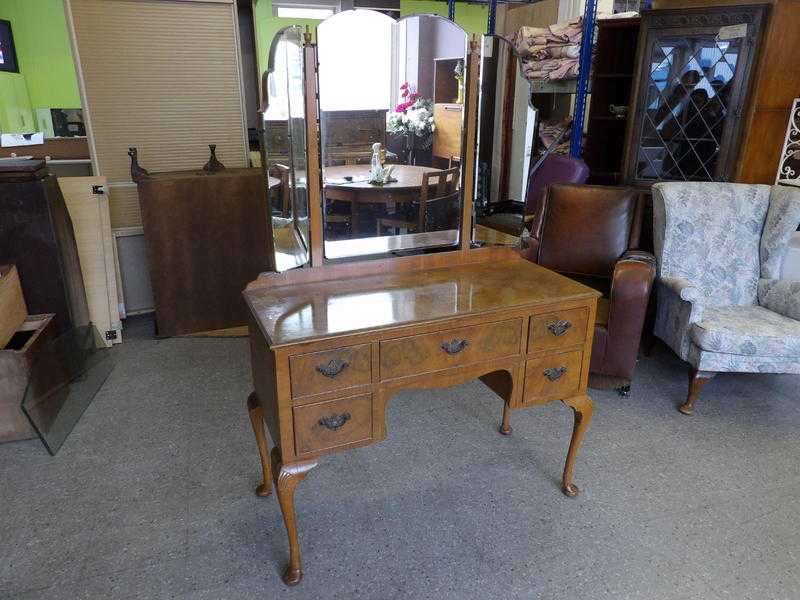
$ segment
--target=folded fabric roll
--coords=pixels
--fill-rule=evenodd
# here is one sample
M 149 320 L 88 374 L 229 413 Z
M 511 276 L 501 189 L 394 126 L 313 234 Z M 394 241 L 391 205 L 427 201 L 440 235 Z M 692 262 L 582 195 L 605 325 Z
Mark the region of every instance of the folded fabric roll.
M 535 60 L 541 60 L 567 58 L 578 58 L 580 54 L 580 45 L 569 44 L 571 45 L 545 46 L 535 46 L 530 49 L 527 58 Z
M 521 27 L 511 40 L 521 58 L 523 74 L 530 80 L 558 80 L 573 79 L 578 76 L 579 67 L 580 45 L 582 37 L 583 18 L 579 17 L 572 21 L 557 23 L 546 28 L 534 27 Z
M 562 80 L 573 79 L 577 77 L 579 70 L 579 59 L 549 59 L 541 61 L 522 59 L 522 68 L 523 74 L 526 78 L 534 80 Z

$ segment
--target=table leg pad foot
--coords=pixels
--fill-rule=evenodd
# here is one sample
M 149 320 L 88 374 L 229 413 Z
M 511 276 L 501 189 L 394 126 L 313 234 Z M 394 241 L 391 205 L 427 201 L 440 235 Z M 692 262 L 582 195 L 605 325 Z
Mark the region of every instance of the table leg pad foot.
M 499 432 L 503 435 L 509 436 L 511 435 L 513 431 L 512 427 L 503 425 L 501 425 L 499 429 Z
M 283 582 L 288 586 L 294 586 L 298 584 L 302 581 L 303 575 L 302 569 L 294 569 L 288 566 L 287 567 L 282 576 Z
M 266 497 L 271 495 L 272 491 L 272 484 L 271 483 L 267 484 L 262 484 L 257 487 L 255 492 L 257 496 L 262 497 Z
M 580 491 L 576 485 L 572 483 L 567 485 L 563 486 L 562 490 L 565 495 L 569 497 L 575 497 L 579 495 Z

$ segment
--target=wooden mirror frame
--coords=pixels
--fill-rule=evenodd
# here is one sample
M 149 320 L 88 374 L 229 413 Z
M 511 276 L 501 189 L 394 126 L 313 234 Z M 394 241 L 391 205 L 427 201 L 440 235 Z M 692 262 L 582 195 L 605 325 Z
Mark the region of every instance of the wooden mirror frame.
M 282 28 L 277 31 L 271 42 L 266 69 L 262 74 L 260 85 L 261 96 L 258 111 L 258 116 L 260 127 L 260 154 L 262 163 L 261 168 L 264 174 L 268 205 L 267 232 L 270 241 L 271 249 L 272 268 L 278 271 L 277 246 L 275 238 L 275 229 L 273 224 L 272 205 L 269 189 L 269 171 L 266 122 L 265 118 L 269 107 L 269 78 L 275 71 L 275 63 L 278 44 L 284 40 L 284 33 L 289 30 L 298 30 L 299 36 L 305 42 L 305 38 L 301 26 L 291 25 Z M 290 199 L 293 233 L 302 249 L 305 256 L 305 260 L 286 270 L 302 268 L 310 263 L 310 241 L 304 238 L 300 230 L 295 202 L 294 192 L 290 190 Z M 290 189 L 295 188 L 294 177 L 294 157 L 291 139 L 291 110 L 287 118 L 287 136 L 289 140 L 288 153 L 288 161 L 290 165 Z M 303 61 L 304 75 L 305 77 L 305 55 Z M 299 50 L 304 51 L 304 45 L 299 45 Z M 304 121 L 308 121 L 307 114 L 304 114 Z
M 322 210 L 323 193 L 321 160 L 317 65 L 317 46 L 308 30 L 304 35 L 304 88 L 306 119 L 307 187 L 309 202 L 310 265 L 312 269 L 327 265 L 324 253 L 324 226 Z M 465 252 L 472 248 L 472 236 L 474 217 L 474 196 L 478 85 L 480 65 L 480 50 L 478 38 L 474 36 L 468 41 L 466 61 L 466 85 L 464 107 L 464 167 L 461 174 L 462 198 L 459 228 L 459 241 L 456 249 L 440 253 Z M 378 262 L 377 259 L 354 259 L 360 262 Z M 413 16 L 437 16 L 433 15 L 408 15 Z
M 503 121 L 502 126 L 504 136 L 513 130 L 514 104 L 513 92 L 510 98 L 508 93 L 511 82 L 516 80 L 509 77 L 516 71 L 528 87 L 527 106 L 538 114 L 538 110 L 531 100 L 535 90 L 532 81 L 525 77 L 523 66 L 523 58 L 512 41 L 504 36 L 493 34 L 485 34 L 481 37 L 479 69 L 482 63 L 482 59 L 487 40 L 497 40 L 499 47 L 504 43 L 508 45 L 512 61 L 505 66 L 506 71 L 503 75 L 505 91 L 503 98 Z M 546 153 L 533 163 L 533 153 L 536 146 L 538 126 L 540 120 L 537 114 L 532 138 L 530 142 L 530 158 L 527 166 L 523 168 L 525 192 L 520 200 L 525 205 L 531 170 L 536 169 L 545 157 Z M 478 92 L 476 115 L 476 133 L 481 129 L 480 99 L 481 90 L 478 86 Z M 502 156 L 506 156 L 505 146 L 508 145 L 508 155 L 512 152 L 513 137 L 503 140 Z M 525 227 L 524 212 L 520 216 L 520 225 L 517 237 L 521 239 Z M 476 141 L 474 169 L 477 169 L 480 156 Z M 503 168 L 511 168 L 506 166 L 509 163 L 501 158 L 501 162 L 505 162 Z M 495 74 L 495 83 L 496 83 L 500 74 Z M 496 106 L 491 118 L 498 112 Z M 510 111 L 506 109 L 510 101 Z M 474 191 L 475 196 L 478 192 L 477 187 Z M 478 199 L 473 198 L 473 203 Z

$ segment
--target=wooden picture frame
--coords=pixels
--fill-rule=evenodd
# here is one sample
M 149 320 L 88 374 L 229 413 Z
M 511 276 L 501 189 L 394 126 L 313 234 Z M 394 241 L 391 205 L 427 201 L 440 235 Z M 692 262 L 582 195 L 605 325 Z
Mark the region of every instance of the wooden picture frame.
M 4 72 L 19 73 L 19 67 L 10 20 L 0 20 L 0 72 Z

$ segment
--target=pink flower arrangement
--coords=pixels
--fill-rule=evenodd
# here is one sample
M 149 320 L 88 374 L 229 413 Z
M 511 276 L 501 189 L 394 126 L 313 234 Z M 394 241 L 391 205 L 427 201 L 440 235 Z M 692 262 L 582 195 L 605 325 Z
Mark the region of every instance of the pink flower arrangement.
M 402 102 L 395 107 L 395 113 L 405 113 L 408 109 L 412 107 L 421 96 L 418 92 L 411 90 L 407 81 L 400 86 Z

